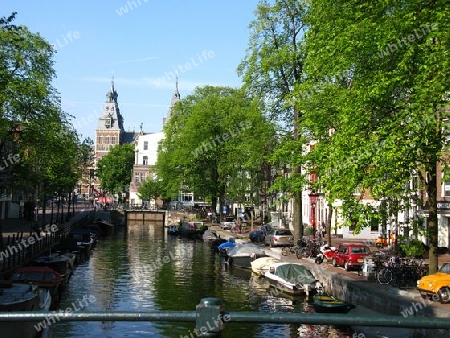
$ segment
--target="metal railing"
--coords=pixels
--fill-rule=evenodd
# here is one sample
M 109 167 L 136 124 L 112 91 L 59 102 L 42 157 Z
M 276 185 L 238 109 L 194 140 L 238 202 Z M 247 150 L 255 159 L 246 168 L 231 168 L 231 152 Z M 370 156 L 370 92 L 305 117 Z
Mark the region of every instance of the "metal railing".
M 196 311 L 166 311 L 144 312 L 107 312 L 103 311 L 95 312 L 64 312 L 60 311 L 40 312 L 16 312 L 0 313 L 0 322 L 13 322 L 21 321 L 25 322 L 50 321 L 115 321 L 154 322 L 158 321 L 169 322 L 196 322 L 196 329 L 208 336 L 220 333 L 226 323 L 230 322 L 296 324 L 366 326 L 379 327 L 430 329 L 450 329 L 450 322 L 449 318 L 427 317 L 405 317 L 380 314 L 376 316 L 359 315 L 355 316 L 346 314 L 328 313 L 324 314 L 318 313 L 307 314 L 303 313 L 272 313 L 250 312 L 224 312 L 220 299 L 214 298 L 203 298 L 196 307 Z
M 66 237 L 72 227 L 81 224 L 87 223 L 92 220 L 94 215 L 92 211 L 79 218 L 73 218 L 64 224 L 54 225 L 58 230 L 56 231 L 52 231 L 52 226 L 48 225 L 45 233 L 41 234 L 41 231 L 33 231 L 27 236 L 22 232 L 7 237 L 4 250 L 0 252 L 0 274 L 23 265 L 43 252 L 59 242 L 61 239 Z

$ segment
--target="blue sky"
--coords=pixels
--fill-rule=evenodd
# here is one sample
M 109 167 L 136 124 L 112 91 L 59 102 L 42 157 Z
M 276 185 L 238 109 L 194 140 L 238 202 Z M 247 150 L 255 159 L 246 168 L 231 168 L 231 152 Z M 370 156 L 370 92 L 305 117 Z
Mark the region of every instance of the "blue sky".
M 40 1 L 18 0 L 7 0 L 2 3 L 0 16 L 7 16 L 14 11 L 18 12 L 15 23 L 25 25 L 33 32 L 38 33 L 56 47 L 57 52 L 54 59 L 57 76 L 54 85 L 61 97 L 63 110 L 76 117 L 71 121 L 82 136 L 94 138 L 95 130 L 113 75 L 126 130 L 138 130 L 142 122 L 144 131 L 153 132 L 162 130 L 162 121 L 167 112 L 175 86 L 174 76 L 178 73 L 181 98 L 190 94 L 196 86 L 211 85 L 241 86 L 241 81 L 236 73 L 237 66 L 244 57 L 248 46 L 249 32 L 248 25 L 253 19 L 258 0 L 240 0 L 218 1 L 197 0 L 189 1 L 167 0 L 116 0 L 106 1 L 44 0 Z

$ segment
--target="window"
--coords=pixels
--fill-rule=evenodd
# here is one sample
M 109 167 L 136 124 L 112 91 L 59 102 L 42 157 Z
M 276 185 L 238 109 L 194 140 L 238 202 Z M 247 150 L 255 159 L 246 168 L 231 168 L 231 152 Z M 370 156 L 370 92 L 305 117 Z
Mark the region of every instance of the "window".
M 148 165 L 148 156 L 143 156 L 143 165 Z
M 144 141 L 144 150 L 148 150 L 148 141 Z
M 450 196 L 450 180 L 448 180 L 444 182 L 443 187 L 442 197 L 446 197 Z
M 137 184 L 139 181 L 139 177 L 140 179 L 139 173 L 135 173 L 135 179 L 134 180 Z

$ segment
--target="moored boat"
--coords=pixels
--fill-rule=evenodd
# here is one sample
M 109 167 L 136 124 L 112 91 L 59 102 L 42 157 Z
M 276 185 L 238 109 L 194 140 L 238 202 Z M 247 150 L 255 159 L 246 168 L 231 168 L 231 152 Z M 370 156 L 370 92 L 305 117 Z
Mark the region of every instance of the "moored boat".
M 316 291 L 321 285 L 312 274 L 304 265 L 297 263 L 291 263 L 282 262 L 278 263 L 274 263 L 269 266 L 269 270 L 264 273 L 264 276 L 269 279 L 269 280 L 273 286 L 283 292 L 293 295 L 304 295 L 309 296 L 315 293 Z
M 38 311 L 49 311 L 51 303 L 51 297 L 50 292 L 36 285 L 28 284 L 14 283 L 11 281 L 0 281 L 0 311 L 3 312 Z M 31 321 L 21 322 L 16 322 L 4 321 L 0 323 L 0 331 L 2 337 L 36 337 L 38 333 L 35 328 L 36 322 Z
M 269 270 L 270 265 L 274 264 L 275 263 L 281 262 L 280 260 L 273 257 L 268 256 L 266 257 L 261 257 L 256 259 L 251 262 L 251 268 L 254 273 L 259 276 L 264 276 L 265 272 Z
M 238 244 L 233 248 L 229 249 L 227 252 L 228 260 L 227 258 L 229 264 L 238 267 L 252 269 L 251 263 L 256 259 L 267 256 L 266 252 L 258 246 L 252 243 L 241 243 L 243 244 Z
M 218 238 L 217 233 L 209 229 L 205 231 L 202 236 L 203 241 L 207 243 L 211 243 Z
M 57 252 L 55 253 L 48 253 L 50 254 L 40 256 L 33 260 L 31 263 L 32 266 L 45 267 L 50 267 L 61 275 L 62 279 L 61 287 L 65 287 L 74 268 L 72 258 L 70 258 Z
M 349 303 L 344 300 L 340 299 L 328 294 L 324 293 L 318 293 L 313 296 L 313 303 L 315 311 L 319 313 L 347 313 L 351 310 L 355 308 L 355 305 Z
M 180 221 L 180 225 L 178 228 L 181 236 L 191 238 L 197 238 L 201 239 L 203 234 L 208 228 L 204 223 L 205 222 L 197 221 L 192 221 L 188 222 L 186 221 L 182 221 L 181 223 Z
M 76 229 L 72 229 L 69 233 L 67 237 L 67 238 L 71 239 L 75 239 L 77 241 L 77 245 L 85 248 L 86 252 L 90 252 L 90 250 L 94 247 L 97 240 L 96 234 L 90 229 L 86 228 L 78 228 Z
M 61 238 L 59 242 L 52 247 L 52 251 L 56 252 L 65 253 L 70 253 L 75 255 L 75 264 L 78 264 L 82 262 L 87 258 L 89 257 L 90 250 L 86 252 L 86 248 L 83 246 L 78 244 L 77 240 L 73 238 Z
M 167 234 L 170 235 L 178 235 L 180 234 L 179 229 L 177 225 L 172 224 L 168 226 L 167 230 Z
M 218 252 L 219 250 L 219 246 L 222 244 L 227 242 L 228 241 L 224 238 L 222 238 L 221 239 L 220 234 L 217 238 L 210 242 L 211 244 L 211 248 L 214 252 Z
M 219 245 L 217 249 L 220 255 L 226 258 L 227 256 L 228 251 L 235 247 L 236 245 L 236 243 L 235 238 L 231 237 L 227 239 L 228 240 Z
M 52 308 L 54 308 L 59 300 L 60 297 L 61 287 L 63 280 L 60 274 L 51 268 L 43 266 L 28 266 L 17 269 L 12 273 L 11 279 L 14 283 L 31 284 L 36 285 L 40 287 L 49 291 L 52 298 Z

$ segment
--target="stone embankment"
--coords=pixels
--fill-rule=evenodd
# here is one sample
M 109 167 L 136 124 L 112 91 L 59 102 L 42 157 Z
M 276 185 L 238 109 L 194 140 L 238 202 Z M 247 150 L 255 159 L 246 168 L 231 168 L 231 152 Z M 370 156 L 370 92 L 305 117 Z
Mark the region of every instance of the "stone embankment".
M 281 255 L 281 248 L 267 248 L 267 254 L 281 260 L 291 260 L 305 264 L 319 281 L 323 284 L 326 290 L 336 296 L 350 302 L 383 314 L 406 317 L 412 316 L 429 317 L 437 317 L 450 318 L 450 304 L 441 304 L 437 302 L 422 299 L 419 293 L 415 288 L 401 289 L 388 285 L 382 285 L 372 278 L 371 279 L 355 271 L 347 271 L 340 267 L 334 267 L 330 264 L 324 263 L 320 264 L 316 264 L 313 259 L 298 259 L 291 255 L 287 257 Z M 235 234 L 228 231 L 216 230 L 219 235 L 223 238 L 235 237 L 247 240 L 249 234 Z M 446 255 L 440 258 L 440 265 L 445 260 L 450 260 L 449 256 Z

